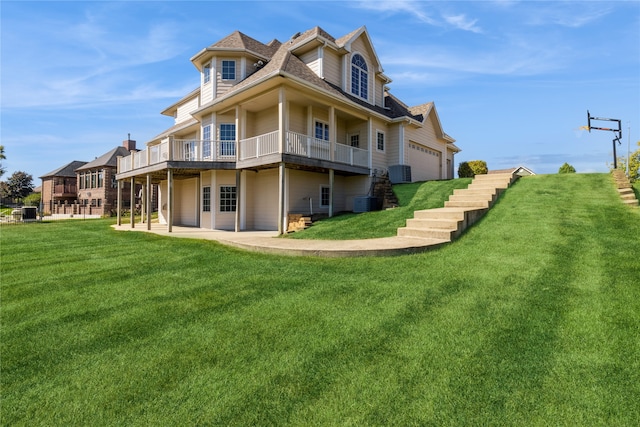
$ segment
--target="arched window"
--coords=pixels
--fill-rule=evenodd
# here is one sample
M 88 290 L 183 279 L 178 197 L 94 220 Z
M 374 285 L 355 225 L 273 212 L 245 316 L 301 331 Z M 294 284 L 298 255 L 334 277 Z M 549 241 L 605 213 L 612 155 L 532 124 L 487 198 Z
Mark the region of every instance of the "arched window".
M 367 65 L 363 57 L 357 53 L 352 57 L 351 78 L 351 93 L 364 99 L 368 99 L 368 70 Z

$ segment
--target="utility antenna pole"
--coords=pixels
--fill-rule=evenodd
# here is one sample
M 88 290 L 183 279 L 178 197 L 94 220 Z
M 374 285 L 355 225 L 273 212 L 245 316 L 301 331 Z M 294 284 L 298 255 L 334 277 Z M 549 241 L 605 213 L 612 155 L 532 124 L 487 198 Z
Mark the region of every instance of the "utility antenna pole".
M 588 122 L 587 129 L 590 133 L 592 129 L 599 130 L 610 131 L 614 132 L 613 147 L 613 161 L 614 169 L 618 169 L 617 168 L 616 142 L 621 145 L 622 132 L 621 127 L 621 120 L 617 119 L 608 118 L 592 117 L 589 112 L 587 109 L 587 114 Z M 604 121 L 608 121 L 617 122 L 617 129 L 613 128 L 595 127 L 591 125 L 591 120 Z

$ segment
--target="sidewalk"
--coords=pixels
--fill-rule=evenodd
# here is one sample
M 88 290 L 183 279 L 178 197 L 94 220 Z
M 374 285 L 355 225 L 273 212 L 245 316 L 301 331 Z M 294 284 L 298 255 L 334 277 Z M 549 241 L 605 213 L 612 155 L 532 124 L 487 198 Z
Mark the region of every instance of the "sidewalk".
M 133 230 L 130 224 L 123 224 L 121 226 L 113 225 L 114 230 L 145 232 L 177 238 L 186 238 L 210 240 L 214 240 L 222 244 L 251 251 L 274 254 L 297 256 L 336 257 L 391 256 L 422 252 L 437 247 L 449 241 L 438 239 L 432 239 L 408 237 L 393 237 L 357 240 L 306 240 L 277 237 L 277 231 L 248 231 L 238 232 L 204 229 L 193 227 L 173 226 L 171 234 L 167 230 L 167 226 L 155 223 L 151 224 L 151 231 L 147 230 L 146 224 L 136 223 Z

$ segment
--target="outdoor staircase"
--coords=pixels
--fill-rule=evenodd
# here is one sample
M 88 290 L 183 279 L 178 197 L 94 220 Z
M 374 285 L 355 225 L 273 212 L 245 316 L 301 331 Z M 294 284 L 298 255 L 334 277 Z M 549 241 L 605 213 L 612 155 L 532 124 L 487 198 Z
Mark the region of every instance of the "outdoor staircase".
M 612 172 L 613 178 L 615 182 L 617 190 L 621 197 L 624 204 L 631 206 L 639 206 L 639 202 L 635 195 L 634 191 L 630 182 L 622 170 L 617 169 Z
M 406 227 L 398 228 L 398 236 L 428 239 L 444 242 L 451 241 L 458 237 L 470 226 L 480 219 L 496 201 L 500 194 L 519 177 L 512 173 L 496 173 L 492 174 L 476 175 L 471 184 L 465 189 L 456 189 L 446 202 L 443 208 L 439 208 L 415 211 L 413 219 L 408 219 Z
M 374 178 L 374 181 L 372 191 L 373 196 L 376 197 L 380 204 L 381 209 L 386 209 L 400 206 L 396 195 L 393 191 L 393 188 L 387 172 L 379 177 Z

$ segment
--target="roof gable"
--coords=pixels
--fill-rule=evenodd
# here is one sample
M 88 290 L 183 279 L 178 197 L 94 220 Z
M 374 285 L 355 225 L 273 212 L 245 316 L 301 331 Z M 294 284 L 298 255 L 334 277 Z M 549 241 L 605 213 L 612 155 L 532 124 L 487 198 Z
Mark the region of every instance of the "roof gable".
M 372 41 L 366 28 L 366 26 L 362 26 L 356 30 L 336 40 L 336 45 L 341 48 L 343 48 L 350 52 L 352 51 L 352 45 L 358 38 L 363 38 L 367 49 L 369 50 L 371 55 L 375 60 L 377 71 L 375 72 L 382 73 L 383 70 L 381 62 L 373 45 Z
M 82 161 L 73 161 L 69 163 L 50 172 L 45 174 L 40 177 L 41 179 L 45 178 L 54 177 L 75 177 L 75 170 L 85 165 L 88 162 Z
M 131 154 L 126 148 L 122 146 L 118 146 L 92 161 L 87 163 L 83 166 L 76 170 L 85 170 L 89 169 L 102 167 L 106 166 L 111 167 L 117 167 L 117 156 L 127 156 Z

